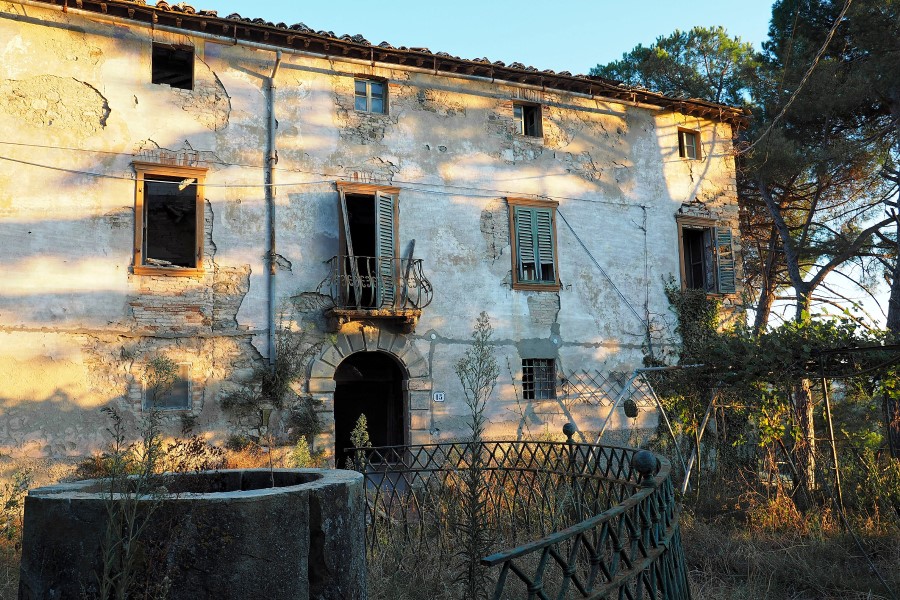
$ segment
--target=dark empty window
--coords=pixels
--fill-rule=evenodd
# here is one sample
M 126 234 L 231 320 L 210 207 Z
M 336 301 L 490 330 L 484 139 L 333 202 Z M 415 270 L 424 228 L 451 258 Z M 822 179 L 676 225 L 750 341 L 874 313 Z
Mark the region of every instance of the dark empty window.
M 162 388 L 150 387 L 145 390 L 145 409 L 189 410 L 191 406 L 191 390 L 190 371 L 191 365 L 187 363 L 178 363 L 177 368 L 177 375 L 171 384 Z
M 679 130 L 678 132 L 679 150 L 679 156 L 683 158 L 693 159 L 696 160 L 701 158 L 699 139 L 699 133 L 695 131 Z
M 556 372 L 554 359 L 523 359 L 522 363 L 523 375 L 523 400 L 543 400 L 556 398 Z
M 206 168 L 161 165 L 153 163 L 134 162 L 137 179 L 135 206 L 135 234 L 133 272 L 140 275 L 155 274 L 189 276 L 199 273 L 202 269 L 204 222 L 203 184 Z
M 514 104 L 514 117 L 516 124 L 517 132 L 521 135 L 532 137 L 542 137 L 541 120 L 541 107 L 538 105 L 518 104 Z
M 144 264 L 152 266 L 193 268 L 197 266 L 197 194 L 195 181 L 185 180 L 180 178 L 156 175 L 150 175 L 145 182 L 144 207 Z
M 175 88 L 190 90 L 193 89 L 193 74 L 194 52 L 193 48 L 160 44 L 153 44 L 152 55 L 152 83 L 168 85 Z
M 714 292 L 714 281 L 712 271 L 711 229 L 700 230 L 683 229 L 682 236 L 685 277 L 685 286 L 689 289 L 701 289 Z
M 386 114 L 386 93 L 387 87 L 385 82 L 379 81 L 360 79 L 355 79 L 355 110 L 384 114 Z
M 735 259 L 731 229 L 726 227 L 704 226 L 698 221 L 680 222 L 681 253 L 684 288 L 703 290 L 709 293 L 732 294 L 736 292 L 735 273 Z

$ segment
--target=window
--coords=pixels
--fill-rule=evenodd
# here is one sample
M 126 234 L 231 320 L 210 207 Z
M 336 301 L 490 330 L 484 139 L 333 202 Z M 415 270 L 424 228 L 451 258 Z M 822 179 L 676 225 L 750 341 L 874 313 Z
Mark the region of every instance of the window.
M 167 166 L 155 164 L 135 162 L 134 166 L 137 174 L 135 212 L 134 274 L 192 275 L 202 271 L 202 243 L 204 232 L 204 217 L 202 193 L 203 180 L 206 170 L 201 168 Z
M 556 398 L 556 372 L 554 359 L 523 359 L 522 363 L 523 377 L 522 383 L 523 387 L 523 400 L 544 400 Z
M 191 363 L 178 363 L 176 376 L 172 384 L 163 389 L 158 389 L 153 387 L 145 388 L 144 401 L 144 409 L 181 410 L 190 410 L 192 406 L 191 398 L 192 388 L 190 377 Z
M 541 106 L 528 104 L 513 104 L 514 119 L 516 124 L 516 129 L 518 134 L 530 137 L 542 137 L 541 116 Z
M 154 43 L 152 49 L 152 83 L 167 85 L 176 88 L 189 90 L 193 89 L 194 59 L 194 48 L 183 46 L 176 46 Z
M 735 275 L 735 262 L 732 231 L 728 228 L 715 226 L 715 222 L 707 219 L 695 218 L 678 218 L 680 246 L 682 285 L 687 289 L 700 289 L 712 294 L 732 294 L 736 292 Z
M 355 110 L 382 114 L 386 114 L 387 102 L 387 98 L 386 93 L 387 87 L 385 82 L 365 79 L 355 79 Z
M 555 225 L 556 202 L 511 198 L 507 198 L 510 209 L 510 230 L 512 234 L 513 288 L 518 289 L 545 290 L 555 290 L 559 288 L 559 281 L 556 262 Z
M 689 130 L 678 128 L 679 157 L 696 160 L 701 159 L 700 138 L 698 131 Z
M 340 264 L 340 279 L 344 282 L 342 294 L 346 305 L 361 308 L 389 308 L 404 300 L 397 293 L 397 282 L 402 275 L 398 249 L 397 222 L 399 217 L 397 202 L 399 189 L 385 186 L 338 182 L 341 227 L 340 238 L 341 253 Z

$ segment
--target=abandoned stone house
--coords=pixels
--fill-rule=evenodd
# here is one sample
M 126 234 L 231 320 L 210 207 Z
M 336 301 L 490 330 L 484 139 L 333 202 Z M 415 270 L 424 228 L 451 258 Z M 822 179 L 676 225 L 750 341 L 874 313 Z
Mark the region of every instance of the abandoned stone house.
M 222 409 L 222 399 L 248 383 L 255 367 L 272 358 L 280 327 L 301 328 L 320 343 L 296 391 L 315 400 L 323 430 L 314 444 L 330 455 L 346 446 L 357 415 L 365 412 L 375 444 L 428 443 L 465 434 L 466 409 L 455 365 L 470 344 L 473 323 L 482 310 L 490 316 L 500 377 L 488 410 L 491 438 L 556 433 L 570 420 L 583 432 L 598 431 L 627 374 L 640 365 L 649 345 L 671 342 L 671 315 L 663 290 L 668 280 L 705 290 L 732 305 L 740 292 L 738 222 L 732 138 L 744 118 L 740 110 L 696 100 L 675 99 L 595 78 L 457 57 L 307 29 L 139 0 L 21 0 L 0 2 L 0 358 L 0 454 L 39 457 L 81 456 L 107 444 L 102 406 L 113 405 L 134 422 L 153 404 L 163 409 L 173 433 L 183 421 L 218 441 L 253 427 Z M 146 364 L 159 355 L 179 365 L 176 384 L 157 399 L 146 390 Z M 654 426 L 654 407 L 644 404 L 636 420 L 614 411 L 611 429 Z M 287 427 L 278 413 L 270 427 Z

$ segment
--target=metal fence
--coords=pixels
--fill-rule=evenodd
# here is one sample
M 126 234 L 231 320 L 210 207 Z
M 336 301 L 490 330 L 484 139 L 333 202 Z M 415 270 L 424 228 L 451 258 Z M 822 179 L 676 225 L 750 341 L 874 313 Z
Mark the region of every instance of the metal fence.
M 566 442 L 522 441 L 442 444 L 354 449 L 354 465 L 365 474 L 368 495 L 367 546 L 370 557 L 395 544 L 413 545 L 438 556 L 454 557 L 460 553 L 460 532 L 467 529 L 465 503 L 476 483 L 486 550 L 479 563 L 489 572 L 488 596 L 495 599 L 608 598 L 689 599 L 690 595 L 680 537 L 677 510 L 668 460 L 637 449 Z

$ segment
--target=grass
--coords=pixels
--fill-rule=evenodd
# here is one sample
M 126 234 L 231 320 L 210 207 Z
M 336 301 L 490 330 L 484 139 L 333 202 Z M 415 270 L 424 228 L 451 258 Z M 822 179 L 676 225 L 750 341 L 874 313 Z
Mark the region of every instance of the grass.
M 849 534 L 838 530 L 814 532 L 804 528 L 789 530 L 759 530 L 686 516 L 682 518 L 683 543 L 691 577 L 694 600 L 746 600 L 766 598 L 790 600 L 821 600 L 886 599 L 890 597 Z M 900 590 L 900 553 L 896 532 L 861 530 L 860 537 L 866 551 L 874 560 L 875 565 L 894 590 Z
M 800 514 L 787 502 L 776 497 L 729 510 L 709 510 L 714 504 L 724 506 L 722 497 L 714 502 L 691 501 L 697 512 L 685 507 L 681 517 L 683 543 L 691 580 L 694 600 L 752 600 L 765 598 L 791 600 L 887 600 L 891 598 L 850 535 L 843 531 L 830 512 L 821 508 Z M 434 600 L 463 598 L 463 585 L 453 567 L 461 562 L 454 549 L 443 547 L 429 539 L 421 539 L 418 544 L 394 543 L 384 544 L 368 560 L 369 596 L 372 600 Z M 861 519 L 853 524 L 866 552 L 894 590 L 900 591 L 900 547 L 894 515 L 879 519 Z M 0 600 L 11 600 L 17 597 L 20 538 L 16 535 L 9 538 L 0 535 Z M 267 467 L 269 457 L 256 447 L 225 453 L 225 466 L 231 468 Z M 37 486 L 71 475 L 72 467 L 30 464 Z M 287 447 L 274 456 L 276 465 L 290 466 Z M 13 469 L 4 469 L 5 478 Z

